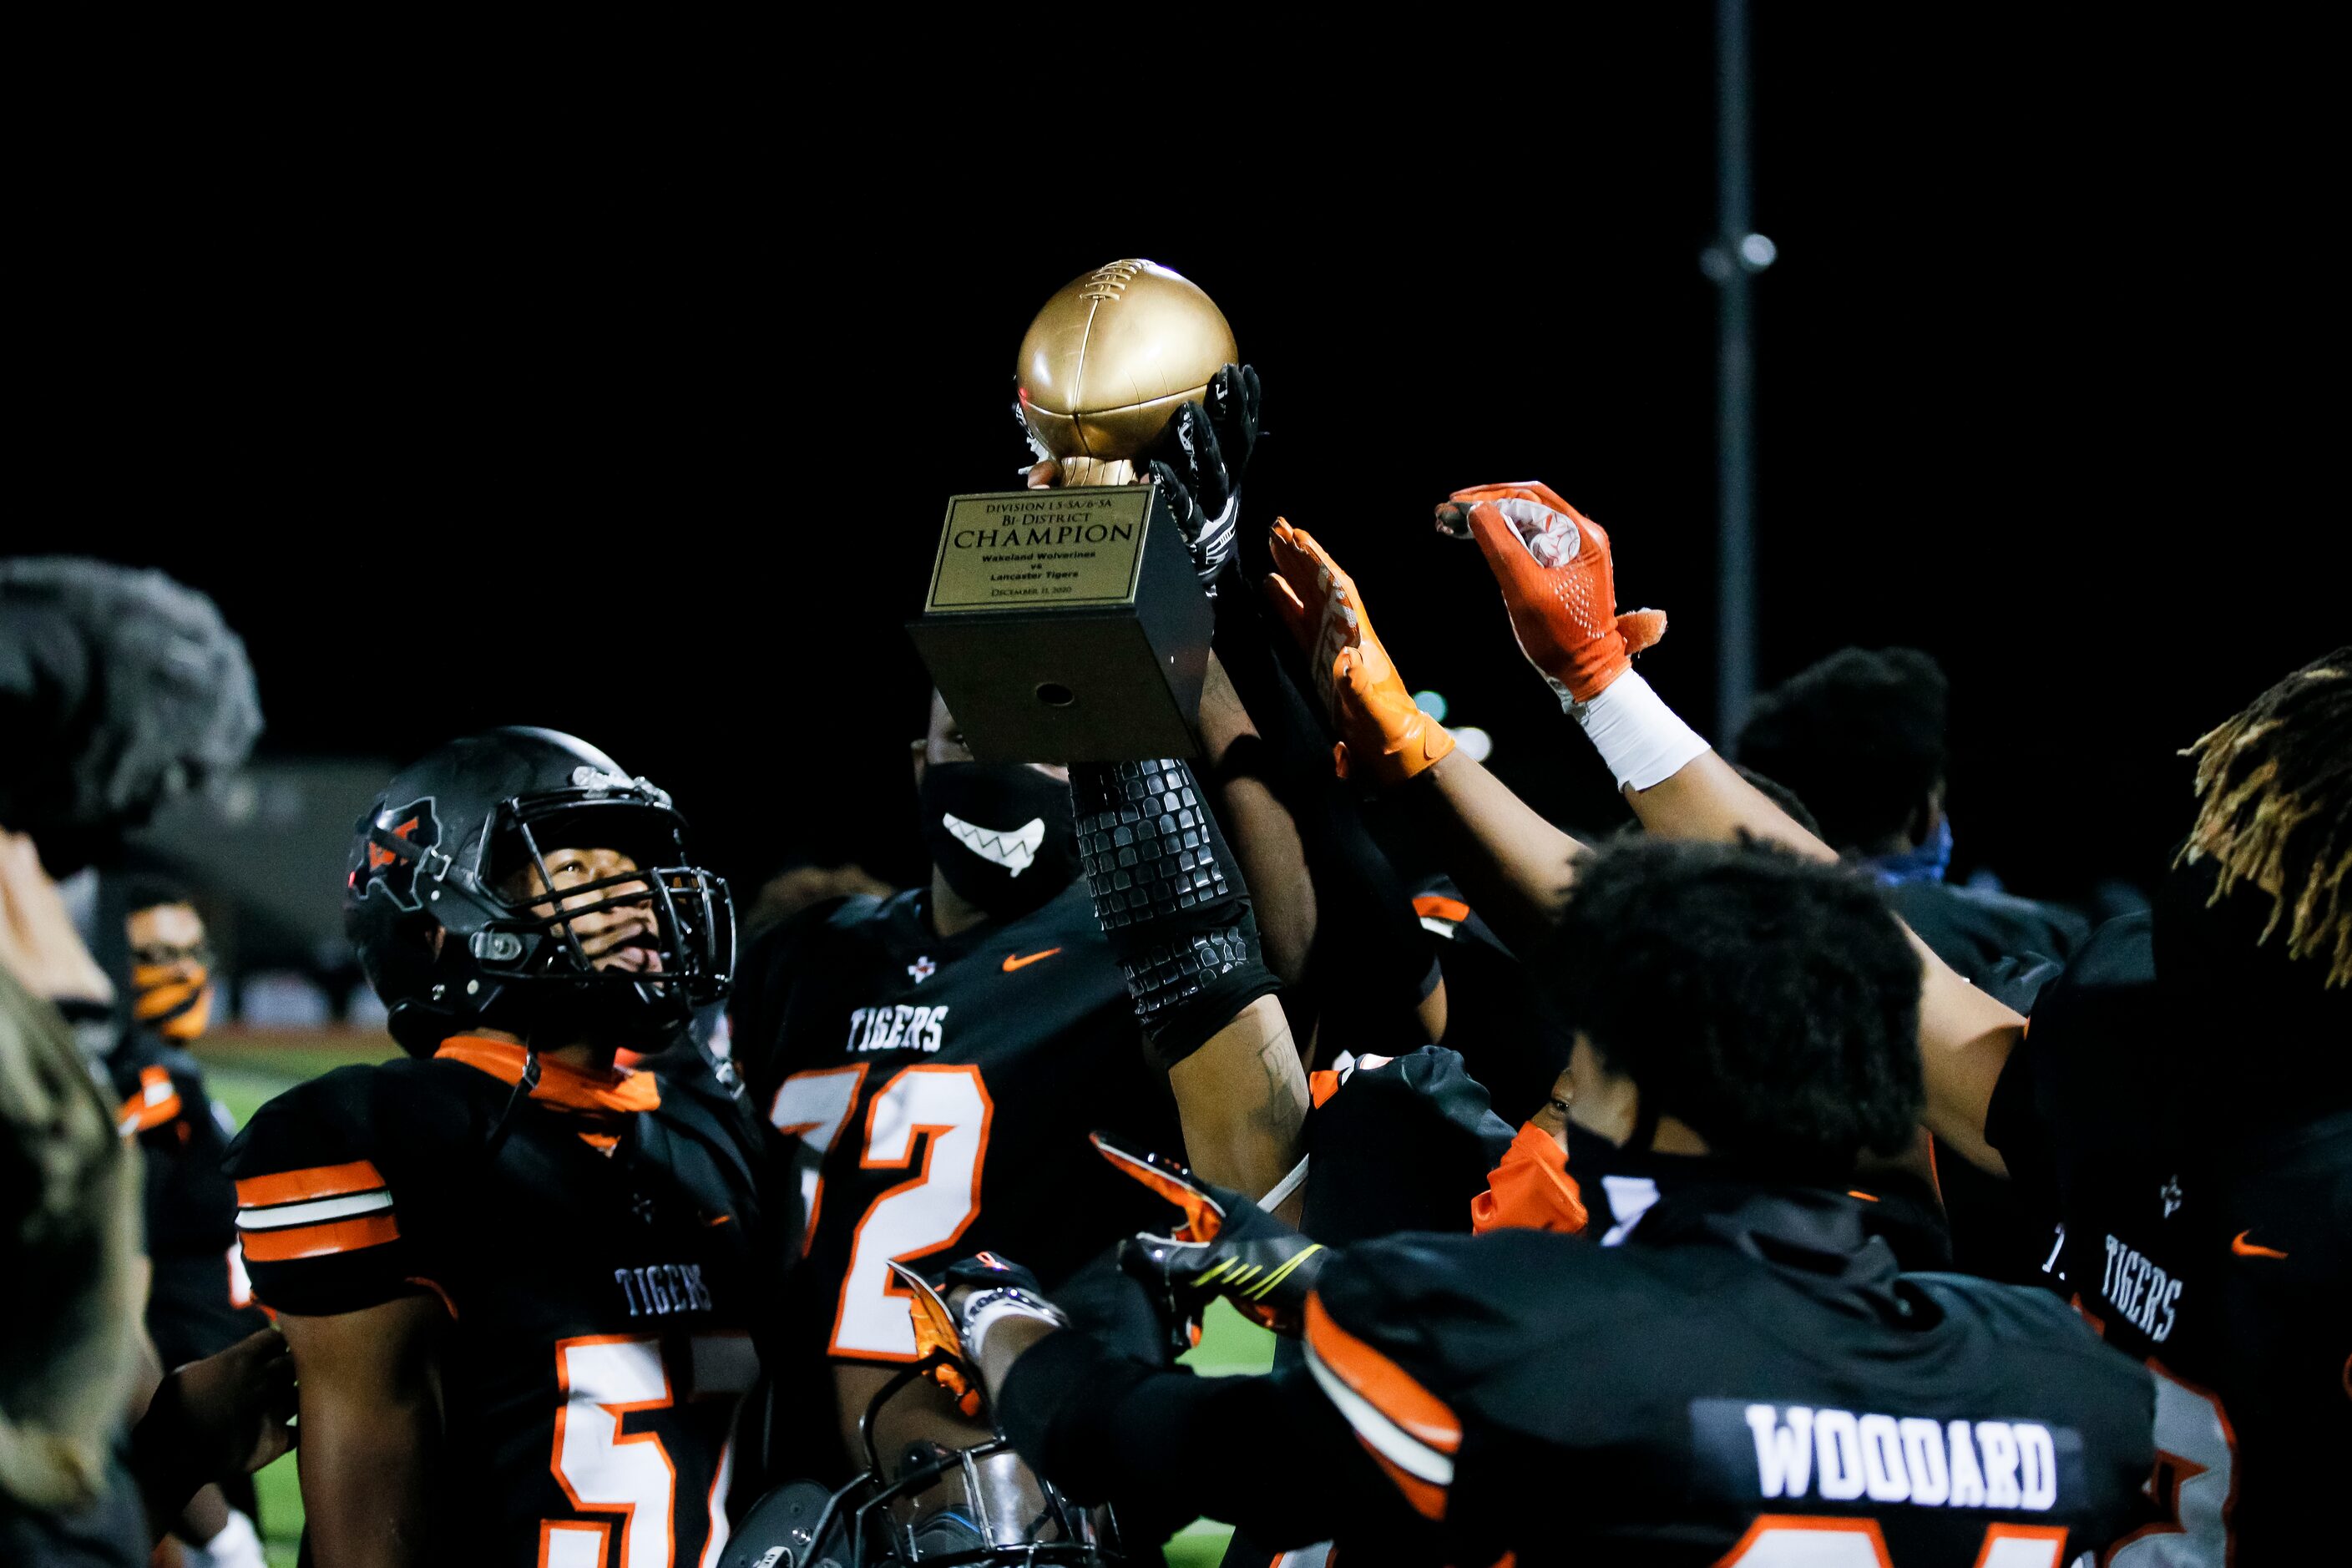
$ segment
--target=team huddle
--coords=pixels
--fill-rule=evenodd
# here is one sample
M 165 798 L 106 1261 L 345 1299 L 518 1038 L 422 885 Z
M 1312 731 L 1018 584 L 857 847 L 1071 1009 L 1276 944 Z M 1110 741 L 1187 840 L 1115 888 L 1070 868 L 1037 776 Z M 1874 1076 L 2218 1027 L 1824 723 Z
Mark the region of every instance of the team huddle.
M 681 804 L 579 738 L 513 728 L 457 741 L 399 773 L 361 819 L 346 866 L 346 921 L 406 1060 L 337 1070 L 272 1100 L 226 1150 L 243 1269 L 294 1356 L 309 1559 L 325 1568 L 463 1561 L 574 1568 L 1139 1560 L 1196 1515 L 1234 1524 L 1229 1563 L 1881 1564 L 1881 1568 L 2332 1561 L 2331 1496 L 2352 1456 L 2352 647 L 2290 673 L 2238 715 L 2189 715 L 2195 814 L 2152 910 L 2106 922 L 1945 887 L 1940 755 L 1891 806 L 1864 800 L 1862 720 L 1808 721 L 1822 692 L 1941 688 L 1916 655 L 1846 653 L 1767 700 L 1734 766 L 1632 668 L 1665 617 L 1618 607 L 1612 538 L 1540 483 L 1470 488 L 1437 507 L 1435 532 L 1475 542 L 1523 650 L 1628 803 L 1640 828 L 1585 843 L 1528 806 L 1414 702 L 1353 579 L 1307 530 L 1274 523 L 1263 583 L 1244 582 L 1232 503 L 1256 429 L 1255 376 L 1234 368 L 1165 465 L 1216 623 L 1195 758 L 1062 764 L 978 763 L 936 693 L 911 760 L 931 877 L 914 889 L 829 893 L 737 921 L 727 885 L 695 860 Z M 1200 1377 L 1178 1362 L 1218 1300 L 1279 1336 L 1269 1373 Z M 1445 852 L 1444 879 L 1412 883 L 1384 858 L 1360 807 L 1375 793 Z

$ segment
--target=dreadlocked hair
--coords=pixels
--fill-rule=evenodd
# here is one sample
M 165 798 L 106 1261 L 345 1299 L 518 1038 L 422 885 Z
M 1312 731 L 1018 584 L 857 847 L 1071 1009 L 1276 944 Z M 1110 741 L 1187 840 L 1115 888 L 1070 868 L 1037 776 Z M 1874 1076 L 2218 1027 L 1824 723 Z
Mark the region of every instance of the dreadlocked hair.
M 2289 960 L 2326 954 L 2325 986 L 2352 986 L 2352 647 L 2345 647 L 2294 672 L 2180 753 L 2194 760 L 2199 814 L 2176 864 L 2210 856 L 2219 870 L 2210 904 L 2216 904 L 2242 881 L 2270 897 L 2270 915 L 2257 942 L 2266 942 L 2284 921 Z

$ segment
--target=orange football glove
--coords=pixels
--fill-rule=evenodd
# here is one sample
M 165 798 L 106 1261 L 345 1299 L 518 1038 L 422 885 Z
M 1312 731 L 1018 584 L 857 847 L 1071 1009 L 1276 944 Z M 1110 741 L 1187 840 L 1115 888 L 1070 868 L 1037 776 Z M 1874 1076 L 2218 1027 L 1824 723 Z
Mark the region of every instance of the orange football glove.
M 1631 657 L 1657 642 L 1665 630 L 1665 614 L 1650 609 L 1617 614 L 1609 538 L 1605 531 L 1538 481 L 1459 489 L 1436 509 L 1441 531 L 1475 537 L 1498 584 L 1523 654 L 1568 700 L 1589 701 L 1630 667 Z
M 1310 535 L 1278 518 L 1269 544 L 1277 573 L 1265 580 L 1265 596 L 1307 658 L 1327 715 L 1341 737 L 1334 750 L 1339 776 L 1362 776 L 1384 787 L 1402 784 L 1454 751 L 1454 737 L 1416 706 L 1372 628 L 1352 581 Z
M 1583 1231 L 1590 1217 L 1576 1177 L 1567 1170 L 1568 1155 L 1564 1146 L 1538 1121 L 1529 1121 L 1521 1129 L 1489 1179 L 1488 1190 L 1475 1195 L 1471 1207 L 1475 1235 L 1499 1228 L 1526 1228 L 1572 1234 Z
M 927 1375 L 950 1396 L 959 1411 L 967 1416 L 978 1416 L 984 1402 L 982 1392 L 964 1375 L 963 1347 L 955 1314 L 935 1288 L 914 1270 L 893 1259 L 888 1265 L 908 1300 L 914 1331 L 918 1361 L 941 1351 L 954 1360 L 942 1360 L 929 1369 Z

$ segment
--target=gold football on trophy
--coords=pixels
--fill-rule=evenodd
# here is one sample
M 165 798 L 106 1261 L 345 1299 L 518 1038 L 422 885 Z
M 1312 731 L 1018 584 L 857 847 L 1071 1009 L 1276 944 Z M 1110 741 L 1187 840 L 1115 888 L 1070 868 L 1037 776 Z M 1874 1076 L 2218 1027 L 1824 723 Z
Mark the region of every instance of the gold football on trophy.
M 1022 342 L 1016 374 L 1024 418 L 1038 442 L 1057 459 L 1133 459 L 1160 436 L 1182 402 L 1203 400 L 1207 384 L 1220 368 L 1239 359 L 1234 334 L 1217 306 L 1198 286 L 1171 269 L 1144 259 L 1122 259 L 1074 280 L 1054 295 L 1034 320 Z

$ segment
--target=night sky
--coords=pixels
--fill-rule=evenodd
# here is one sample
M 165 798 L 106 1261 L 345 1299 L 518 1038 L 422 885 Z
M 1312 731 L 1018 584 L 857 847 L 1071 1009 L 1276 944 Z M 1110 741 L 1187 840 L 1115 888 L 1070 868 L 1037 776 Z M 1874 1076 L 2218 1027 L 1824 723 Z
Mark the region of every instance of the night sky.
M 1217 298 L 1265 384 L 1265 438 L 1244 494 L 1248 531 L 1283 515 L 1315 531 L 1354 574 L 1405 676 L 1496 736 L 1496 767 L 1549 812 L 1603 826 L 1615 808 L 1600 770 L 1517 654 L 1477 552 L 1434 536 L 1428 509 L 1458 485 L 1540 477 L 1612 531 L 1622 601 L 1665 607 L 1674 626 L 1644 672 L 1696 723 L 1713 713 L 1715 294 L 1696 266 L 1714 223 L 1712 47 L 1704 9 L 1666 8 L 1624 37 L 1438 82 L 1291 61 L 1292 86 L 1202 90 L 1202 119 L 1112 162 L 1055 153 L 943 97 L 780 91 L 775 115 L 725 113 L 729 135 L 564 136 L 542 124 L 493 150 L 458 136 L 271 137 L 266 158 L 209 160 L 167 144 L 56 234 L 64 342 L 19 442 L 48 501 L 7 525 L 0 548 L 68 548 L 163 566 L 215 595 L 253 651 L 276 754 L 405 757 L 465 729 L 512 721 L 575 729 L 674 790 L 739 883 L 795 855 L 918 874 L 904 743 L 919 727 L 924 679 L 905 637 L 949 493 L 1008 487 L 1024 455 L 1009 410 L 1013 353 L 1030 314 L 1061 283 L 1118 256 L 1145 255 L 1188 274 Z M 1953 677 L 1958 853 L 2026 891 L 2076 895 L 2100 876 L 2151 879 L 2188 812 L 2178 748 L 2282 674 L 2352 635 L 2339 492 L 2342 261 L 2322 244 L 2339 180 L 2292 37 L 2113 35 L 1874 13 L 1867 29 L 1807 9 L 1755 22 L 1755 220 L 1780 258 L 1757 282 L 1760 673 L 1769 683 L 1843 643 L 1927 647 Z

